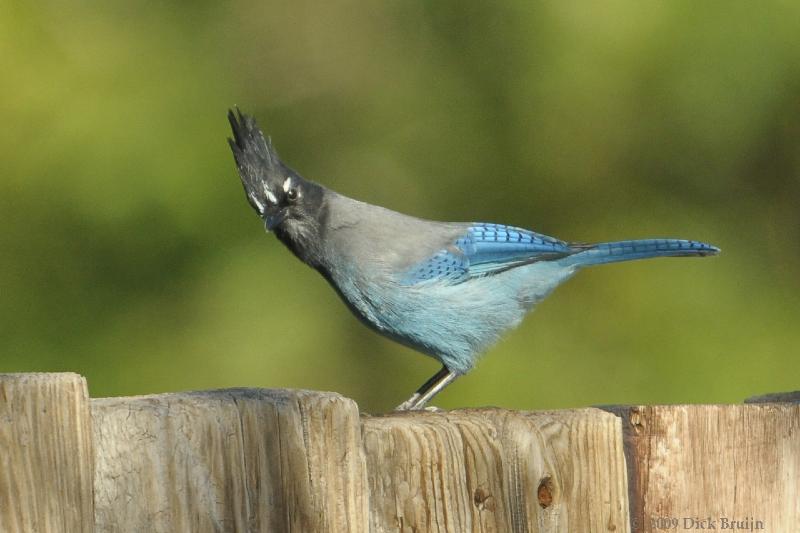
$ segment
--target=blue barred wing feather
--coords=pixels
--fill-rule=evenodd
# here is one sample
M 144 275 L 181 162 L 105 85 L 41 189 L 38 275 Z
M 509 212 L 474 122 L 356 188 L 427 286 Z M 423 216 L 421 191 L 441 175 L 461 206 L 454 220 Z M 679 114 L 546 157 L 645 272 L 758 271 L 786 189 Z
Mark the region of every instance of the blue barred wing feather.
M 573 254 L 576 250 L 563 241 L 525 229 L 500 224 L 476 223 L 469 227 L 463 236 L 459 237 L 451 246 L 438 251 L 429 258 L 411 268 L 402 279 L 403 284 L 411 285 L 432 280 L 436 280 L 454 284 L 463 282 L 475 277 L 499 273 L 508 269 L 538 261 L 558 259 Z

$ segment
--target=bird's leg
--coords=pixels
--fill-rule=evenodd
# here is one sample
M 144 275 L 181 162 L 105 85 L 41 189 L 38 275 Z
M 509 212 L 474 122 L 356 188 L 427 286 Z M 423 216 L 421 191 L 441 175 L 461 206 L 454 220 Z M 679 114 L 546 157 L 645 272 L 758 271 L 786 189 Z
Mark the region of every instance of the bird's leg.
M 444 365 L 436 374 L 429 379 L 406 401 L 396 407 L 395 411 L 416 410 L 421 409 L 437 394 L 456 379 L 459 375 L 458 373 L 451 371 Z
M 447 374 L 441 379 L 436 382 L 426 391 L 419 397 L 414 405 L 411 409 L 416 410 L 423 409 L 429 401 L 457 378 L 460 374 L 451 371 L 447 371 Z M 434 407 L 429 409 L 435 409 Z

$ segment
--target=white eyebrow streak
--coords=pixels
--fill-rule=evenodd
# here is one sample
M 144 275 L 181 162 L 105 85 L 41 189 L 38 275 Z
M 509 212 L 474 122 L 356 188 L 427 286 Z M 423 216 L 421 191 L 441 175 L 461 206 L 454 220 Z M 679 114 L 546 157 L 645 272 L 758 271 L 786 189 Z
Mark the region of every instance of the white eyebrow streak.
M 278 201 L 275 195 L 267 187 L 266 183 L 262 183 L 262 187 L 265 195 L 268 201 L 274 205 L 275 205 L 279 202 Z
M 282 188 L 285 193 L 290 189 L 292 180 L 291 177 L 287 177 L 283 184 Z
M 250 194 L 249 196 L 253 203 L 257 205 L 259 211 L 259 215 L 264 213 L 264 207 L 254 194 Z

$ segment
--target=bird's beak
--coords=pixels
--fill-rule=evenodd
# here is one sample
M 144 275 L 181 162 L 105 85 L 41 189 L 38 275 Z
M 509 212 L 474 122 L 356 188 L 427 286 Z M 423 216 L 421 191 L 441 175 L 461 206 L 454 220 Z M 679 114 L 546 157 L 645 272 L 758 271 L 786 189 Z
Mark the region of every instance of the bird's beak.
M 269 213 L 264 216 L 264 222 L 266 231 L 270 232 L 276 227 L 282 223 L 286 217 L 286 210 L 282 209 L 271 213 Z

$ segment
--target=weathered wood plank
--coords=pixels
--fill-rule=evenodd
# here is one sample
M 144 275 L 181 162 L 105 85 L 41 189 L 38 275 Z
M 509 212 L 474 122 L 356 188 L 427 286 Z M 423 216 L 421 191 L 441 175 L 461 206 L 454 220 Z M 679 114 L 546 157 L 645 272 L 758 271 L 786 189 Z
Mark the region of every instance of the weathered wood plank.
M 378 417 L 360 416 L 354 402 L 334 394 L 288 390 L 238 389 L 88 401 L 85 380 L 73 374 L 0 375 L 0 531 L 332 531 L 396 531 L 569 532 L 751 529 L 755 531 L 800 531 L 800 405 L 793 395 L 772 395 L 754 404 L 719 406 L 631 406 L 546 412 L 520 412 L 490 409 L 392 414 Z
M 92 445 L 88 395 L 85 380 L 76 374 L 61 373 L 57 374 L 0 374 L 0 532 L 75 532 L 92 531 L 93 522 L 92 461 Z
M 354 402 L 335 394 L 279 390 L 233 389 L 229 390 L 94 400 L 92 406 L 96 444 L 96 531 L 157 532 L 194 531 L 367 531 L 366 477 L 358 410 Z
M 492 409 L 406 414 L 364 419 L 364 437 L 371 496 L 370 531 L 582 532 L 629 531 L 627 490 L 620 421 L 617 416 L 595 409 L 529 413 Z
M 628 407 L 618 409 L 624 418 L 631 475 L 631 505 L 635 532 L 702 529 L 741 529 L 772 532 L 800 531 L 800 405 L 769 403 L 742 405 L 693 405 Z

